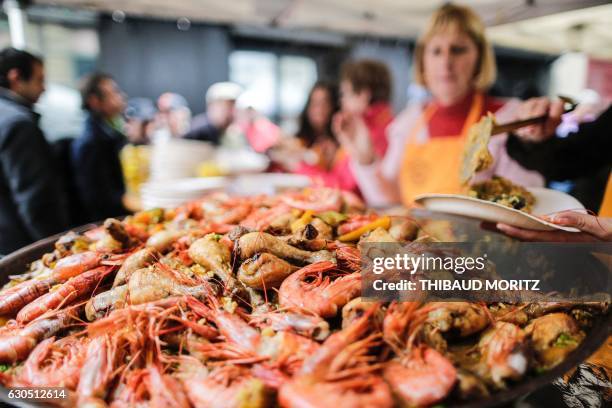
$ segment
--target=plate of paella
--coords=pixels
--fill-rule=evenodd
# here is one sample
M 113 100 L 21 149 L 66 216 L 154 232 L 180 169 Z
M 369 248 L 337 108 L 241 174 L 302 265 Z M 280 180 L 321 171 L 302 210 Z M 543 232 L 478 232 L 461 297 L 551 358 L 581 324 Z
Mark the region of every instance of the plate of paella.
M 153 209 L 49 238 L 1 259 L 0 268 L 4 286 L 0 291 L 0 369 L 1 397 L 7 402 L 8 391 L 20 387 L 61 387 L 67 394 L 56 404 L 64 406 L 285 407 L 335 407 L 466 406 L 492 406 L 508 401 L 551 381 L 587 357 L 606 339 L 608 323 L 607 304 L 558 303 L 552 304 L 487 304 L 464 302 L 399 302 L 367 301 L 361 298 L 360 244 L 366 242 L 406 243 L 416 239 L 420 228 L 410 216 L 391 216 L 366 209 L 357 197 L 336 190 L 311 188 L 266 196 L 240 197 L 215 193 L 172 209 Z
M 490 222 L 503 223 L 518 227 L 535 230 L 548 231 L 561 230 L 571 232 L 579 232 L 577 228 L 560 226 L 550 222 L 545 218 L 552 216 L 556 213 L 568 210 L 586 212 L 584 206 L 575 198 L 560 191 L 537 187 L 524 187 L 518 186 L 500 177 L 494 177 L 493 179 L 473 185 L 463 194 L 423 194 L 416 197 L 415 202 L 428 210 L 465 216 Z

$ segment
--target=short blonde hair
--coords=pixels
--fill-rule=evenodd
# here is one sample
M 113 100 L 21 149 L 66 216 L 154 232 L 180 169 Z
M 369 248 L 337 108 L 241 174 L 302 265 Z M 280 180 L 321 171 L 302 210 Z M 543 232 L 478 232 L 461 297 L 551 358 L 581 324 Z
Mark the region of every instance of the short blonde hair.
M 468 35 L 476 45 L 479 53 L 479 58 L 474 79 L 474 85 L 477 90 L 483 91 L 487 89 L 494 83 L 497 71 L 493 49 L 485 34 L 485 28 L 484 24 L 478 15 L 470 8 L 453 4 L 446 4 L 438 9 L 431 17 L 426 28 L 417 41 L 414 53 L 414 78 L 417 83 L 427 88 L 424 73 L 424 51 L 426 43 L 435 35 L 450 28 L 454 28 Z

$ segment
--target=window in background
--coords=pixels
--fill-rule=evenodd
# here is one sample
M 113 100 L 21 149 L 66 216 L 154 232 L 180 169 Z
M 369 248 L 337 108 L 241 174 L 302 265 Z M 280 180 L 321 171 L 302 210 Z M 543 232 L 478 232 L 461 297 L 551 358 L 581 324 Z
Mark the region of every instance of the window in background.
M 252 107 L 259 112 L 269 117 L 273 117 L 276 113 L 278 104 L 277 97 L 277 89 L 278 85 L 277 74 L 277 57 L 272 53 L 252 51 L 235 51 L 230 54 L 229 61 L 229 80 L 239 84 L 244 87 L 244 92 L 237 104 L 239 105 Z
M 315 61 L 308 57 L 288 55 L 279 55 L 271 52 L 251 51 L 238 50 L 231 53 L 229 59 L 229 79 L 243 86 L 246 90 L 238 102 L 238 106 L 246 107 L 250 106 L 279 124 L 285 133 L 294 134 L 297 129 L 297 120 L 312 86 L 317 81 L 317 69 Z
M 282 56 L 280 59 L 280 90 L 279 123 L 282 128 L 289 134 L 296 134 L 298 126 L 298 118 L 306 103 L 308 95 L 317 78 L 317 69 L 316 64 L 311 58 L 296 56 Z

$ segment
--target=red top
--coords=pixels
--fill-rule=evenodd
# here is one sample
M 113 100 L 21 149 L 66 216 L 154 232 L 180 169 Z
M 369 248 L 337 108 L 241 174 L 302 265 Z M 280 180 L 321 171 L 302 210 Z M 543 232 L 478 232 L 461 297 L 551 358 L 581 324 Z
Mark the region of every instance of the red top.
M 427 125 L 430 137 L 453 136 L 460 136 L 463 126 L 471 107 L 475 93 L 473 92 L 464 97 L 461 101 L 449 106 L 443 106 L 439 105 L 435 102 L 431 102 L 437 107 L 432 115 Z M 482 116 L 488 112 L 494 113 L 504 105 L 504 102 L 489 96 L 485 96 Z
M 376 153 L 380 158 L 384 157 L 388 144 L 386 133 L 386 128 L 392 121 L 394 117 L 392 108 L 387 102 L 379 102 L 370 106 L 364 114 L 364 120 L 370 131 L 370 134 L 373 146 Z

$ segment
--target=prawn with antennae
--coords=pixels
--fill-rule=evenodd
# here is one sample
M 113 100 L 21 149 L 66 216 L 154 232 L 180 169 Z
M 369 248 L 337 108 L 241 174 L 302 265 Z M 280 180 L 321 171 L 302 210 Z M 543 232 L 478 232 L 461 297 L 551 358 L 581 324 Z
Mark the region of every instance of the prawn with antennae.
M 335 316 L 340 308 L 359 295 L 361 288 L 361 274 L 357 272 L 347 274 L 339 271 L 334 263 L 327 261 L 323 261 L 311 264 L 295 272 L 286 278 L 281 285 L 278 293 L 280 306 L 290 311 L 308 311 L 325 318 Z M 336 279 L 332 281 L 331 274 L 341 275 Z

